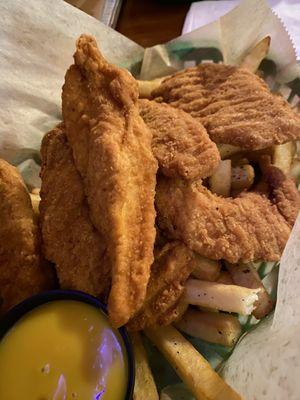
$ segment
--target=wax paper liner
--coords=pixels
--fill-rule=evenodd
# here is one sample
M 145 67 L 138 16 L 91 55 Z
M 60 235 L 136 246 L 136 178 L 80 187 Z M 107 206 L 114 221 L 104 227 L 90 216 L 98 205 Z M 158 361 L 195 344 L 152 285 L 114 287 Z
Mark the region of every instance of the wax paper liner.
M 143 57 L 143 48 L 74 7 L 60 0 L 49 1 L 45 0 L 33 0 L 27 1 L 13 0 L 0 3 L 0 76 L 1 80 L 0 91 L 0 156 L 17 164 L 29 158 L 38 161 L 41 138 L 45 132 L 54 126 L 61 118 L 61 89 L 66 71 L 73 61 L 72 56 L 74 52 L 75 41 L 80 34 L 85 32 L 94 35 L 100 44 L 104 55 L 117 64 L 128 68 L 134 72 L 135 66 Z
M 265 0 L 247 0 L 219 20 L 162 45 L 144 49 L 91 17 L 60 0 L 49 2 L 45 0 L 11 0 L 0 4 L 0 156 L 18 166 L 29 188 L 39 186 L 39 149 L 42 136 L 61 119 L 61 90 L 66 70 L 71 63 L 77 37 L 82 33 L 89 33 L 95 36 L 104 55 L 112 62 L 129 69 L 133 75 L 148 79 L 168 74 L 188 66 L 192 66 L 204 61 L 222 62 L 238 64 L 245 53 L 262 38 L 267 35 L 271 35 L 271 47 L 268 59 L 263 61 L 260 68 L 272 90 L 280 92 L 295 107 L 299 107 L 300 85 L 300 68 L 297 62 L 292 42 L 278 17 L 274 15 Z M 210 344 L 194 338 L 188 338 L 199 351 L 223 374 L 224 378 L 248 400 L 257 399 L 300 399 L 300 381 L 297 377 L 300 372 L 300 337 L 298 333 L 300 326 L 300 220 L 298 219 L 284 253 L 279 270 L 278 298 L 275 313 L 259 323 L 253 318 L 241 318 L 245 333 L 235 349 Z M 171 367 L 150 343 L 145 341 L 157 384 L 164 399 L 192 399 L 193 397 L 181 383 Z M 262 263 L 256 265 L 269 291 L 275 296 L 279 265 L 272 263 Z

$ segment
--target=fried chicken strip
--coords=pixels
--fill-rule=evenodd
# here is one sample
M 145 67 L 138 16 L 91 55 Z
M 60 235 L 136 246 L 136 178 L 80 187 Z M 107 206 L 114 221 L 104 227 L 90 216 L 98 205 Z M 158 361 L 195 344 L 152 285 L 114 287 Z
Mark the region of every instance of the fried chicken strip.
M 141 330 L 148 327 L 152 327 L 156 325 L 165 325 L 169 324 L 178 317 L 178 313 L 184 306 L 182 297 L 184 290 L 184 284 L 195 267 L 196 262 L 192 251 L 187 248 L 183 243 L 177 242 L 173 242 L 165 245 L 157 254 L 153 265 L 151 269 L 151 274 L 147 290 L 146 298 L 143 306 L 136 316 L 127 323 L 128 330 Z
M 152 143 L 152 149 L 162 171 L 166 176 L 175 177 L 182 177 L 186 179 L 203 178 L 211 175 L 213 171 L 218 165 L 220 157 L 217 147 L 210 139 L 204 127 L 188 114 L 181 110 L 175 109 L 169 105 L 140 98 L 139 103 L 140 114 L 151 131 L 153 136 Z
M 53 283 L 53 277 L 50 270 L 44 263 L 40 253 L 40 237 L 37 224 L 32 207 L 30 197 L 25 185 L 17 169 L 5 161 L 0 159 L 0 267 L 0 293 L 2 300 L 2 305 L 0 305 L 0 314 L 4 313 L 13 306 L 30 296 L 46 289 L 50 288 Z
M 271 191 L 271 196 L 273 201 L 276 205 L 279 211 L 283 216 L 287 222 L 290 227 L 293 227 L 296 219 L 299 212 L 300 205 L 299 198 L 299 193 L 292 179 L 287 179 L 286 175 L 278 168 L 270 166 L 269 163 L 263 167 L 263 169 L 266 183 L 268 184 Z
M 67 138 L 73 151 L 75 165 L 82 177 L 93 225 L 105 238 L 112 267 L 112 284 L 108 303 L 109 315 L 112 323 L 117 327 L 124 324 L 142 307 L 150 274 L 150 267 L 153 261 L 153 247 L 155 236 L 154 222 L 155 218 L 154 199 L 157 165 L 151 150 L 151 133 L 139 115 L 137 104 L 138 94 L 138 87 L 136 82 L 127 71 L 118 68 L 108 63 L 99 52 L 95 41 L 91 36 L 82 35 L 77 42 L 77 49 L 74 56 L 75 63 L 66 74 L 62 97 L 62 106 Z
M 192 68 L 185 69 L 165 79 L 162 83 L 152 94 L 154 98 L 158 97 L 175 108 L 179 108 L 189 113 L 204 125 L 213 141 L 219 144 L 229 144 L 250 150 L 262 149 L 272 145 L 300 139 L 300 116 L 296 114 L 284 99 L 271 93 L 264 81 L 256 75 L 246 69 L 222 64 L 205 63 Z
M 223 259 L 232 263 L 247 262 L 260 259 L 274 261 L 279 260 L 286 243 L 300 207 L 298 192 L 293 182 L 275 167 L 270 167 L 265 172 L 266 179 L 272 181 L 271 194 L 271 200 L 260 194 L 252 192 L 245 192 L 235 198 L 223 198 L 213 194 L 199 182 L 190 183 L 172 179 L 161 178 L 158 184 L 156 202 L 158 213 L 158 222 L 161 229 L 165 229 L 171 238 L 182 240 L 187 246 L 202 255 L 212 259 Z M 282 180 L 275 180 L 274 175 L 278 176 L 279 173 Z
M 109 289 L 110 281 L 110 264 L 105 256 L 106 248 L 103 238 L 90 222 L 87 203 L 85 197 L 81 178 L 74 165 L 71 149 L 66 139 L 64 125 L 60 124 L 59 126 L 47 133 L 43 139 L 41 149 L 42 166 L 41 173 L 42 184 L 41 191 L 40 214 L 44 252 L 46 257 L 55 264 L 60 286 L 65 289 L 73 289 L 85 291 L 97 297 Z

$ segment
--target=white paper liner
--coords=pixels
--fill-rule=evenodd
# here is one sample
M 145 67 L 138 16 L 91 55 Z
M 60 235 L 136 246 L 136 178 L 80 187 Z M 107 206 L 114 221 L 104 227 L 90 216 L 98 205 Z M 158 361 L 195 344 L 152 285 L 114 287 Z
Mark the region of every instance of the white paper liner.
M 300 253 L 300 215 L 296 222 L 282 257 L 279 273 L 279 282 L 275 315 L 268 317 L 242 339 L 227 362 L 222 372 L 223 376 L 230 385 L 250 400 L 299 400 L 300 386 L 299 376 L 300 370 Z
M 97 39 L 105 56 L 115 63 L 129 66 L 142 58 L 143 48 L 93 18 L 61 0 L 54 0 L 50 2 L 46 0 L 11 0 L 0 2 L 0 81 L 0 157 L 4 158 L 11 162 L 18 163 L 28 158 L 30 154 L 37 153 L 39 149 L 42 136 L 61 119 L 61 90 L 67 68 L 71 65 L 76 38 L 82 33 L 88 33 L 94 35 Z
M 172 66 L 177 70 L 180 63 L 176 58 L 172 56 L 171 50 L 176 45 L 183 44 L 187 46 L 187 44 L 202 47 L 215 47 L 221 50 L 223 54 L 225 62 L 231 64 L 238 64 L 245 53 L 262 38 L 268 35 L 272 36 L 270 50 L 268 57 L 276 63 L 277 69 L 277 79 L 285 82 L 293 80 L 297 75 L 299 71 L 296 67 L 296 55 L 294 47 L 289 35 L 278 17 L 272 11 L 265 0 L 246 0 L 218 20 L 195 30 L 171 41 L 164 45 L 156 46 L 152 48 L 146 49 L 145 56 L 141 72 L 141 79 L 151 79 L 168 74 L 168 72 Z M 165 49 L 169 50 L 169 57 L 158 59 L 156 53 L 164 51 Z M 184 67 L 182 59 L 180 68 Z M 155 64 L 155 68 L 151 67 Z

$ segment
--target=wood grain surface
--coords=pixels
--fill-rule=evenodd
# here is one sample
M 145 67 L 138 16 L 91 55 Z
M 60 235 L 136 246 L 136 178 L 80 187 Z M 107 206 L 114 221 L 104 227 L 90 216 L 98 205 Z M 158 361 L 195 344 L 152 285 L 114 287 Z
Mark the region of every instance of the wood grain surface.
M 142 0 L 124 0 L 116 28 L 116 30 L 144 47 L 148 47 L 168 41 L 180 35 L 186 15 L 189 9 L 191 1 Z

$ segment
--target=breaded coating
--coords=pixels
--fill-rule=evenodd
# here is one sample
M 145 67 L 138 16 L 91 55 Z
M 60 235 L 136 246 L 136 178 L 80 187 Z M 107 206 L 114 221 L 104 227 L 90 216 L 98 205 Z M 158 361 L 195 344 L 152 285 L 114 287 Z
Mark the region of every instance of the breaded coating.
M 140 114 L 151 131 L 153 136 L 152 143 L 152 149 L 161 170 L 166 176 L 173 177 L 181 177 L 187 179 L 204 178 L 210 176 L 219 163 L 220 159 L 219 151 L 216 146 L 210 139 L 204 127 L 188 114 L 181 110 L 176 109 L 164 103 L 159 103 L 145 99 L 140 99 L 138 103 L 139 104 Z
M 72 151 L 67 141 L 63 123 L 44 136 L 41 148 L 42 167 L 41 172 L 42 185 L 41 189 L 40 216 L 43 240 L 43 247 L 46 258 L 56 264 L 57 274 L 61 288 L 81 290 L 98 297 L 110 287 L 110 264 L 105 257 L 106 249 L 103 238 L 91 223 L 81 178 L 74 165 Z
M 291 179 L 287 179 L 286 175 L 278 168 L 270 166 L 265 167 L 265 179 L 271 190 L 273 203 L 274 201 L 279 211 L 283 216 L 291 228 L 294 224 L 300 209 L 300 201 L 299 194 L 298 190 L 296 190 L 294 181 Z
M 165 245 L 156 255 L 154 263 L 151 269 L 151 274 L 147 290 L 146 298 L 143 307 L 134 318 L 130 320 L 126 327 L 131 330 L 141 330 L 147 327 L 152 327 L 155 325 L 165 325 L 169 324 L 178 317 L 178 311 L 184 290 L 184 284 L 195 267 L 195 261 L 193 252 L 186 247 L 183 243 L 177 242 L 173 242 Z
M 92 223 L 105 238 L 112 269 L 112 285 L 108 302 L 110 321 L 117 327 L 123 325 L 140 309 L 143 303 L 150 274 L 150 267 L 153 261 L 153 248 L 155 237 L 155 220 L 154 199 L 156 179 L 157 163 L 151 151 L 151 133 L 139 115 L 137 104 L 138 94 L 138 87 L 134 78 L 125 70 L 120 69 L 108 63 L 99 52 L 95 41 L 91 36 L 82 35 L 77 42 L 77 49 L 74 56 L 75 63 L 66 74 L 62 97 L 62 108 L 67 137 L 73 152 L 75 165 L 82 178 Z
M 32 207 L 30 197 L 22 178 L 16 168 L 5 161 L 0 159 L 0 270 L 0 294 L 2 302 L 0 305 L 0 314 L 5 312 L 18 303 L 28 297 L 51 287 L 53 283 L 51 272 L 44 263 L 40 254 L 40 237 L 37 224 Z
M 160 228 L 168 233 L 170 238 L 182 240 L 187 246 L 201 255 L 214 259 L 223 259 L 232 263 L 254 261 L 258 260 L 275 261 L 279 260 L 288 238 L 299 209 L 299 195 L 295 186 L 289 178 L 285 177 L 281 180 L 276 181 L 273 177 L 278 174 L 282 177 L 282 173 L 275 167 L 270 167 L 266 174 L 266 179 L 272 181 L 270 199 L 260 194 L 252 192 L 244 192 L 235 198 L 222 198 L 212 193 L 199 182 L 192 183 L 164 178 L 160 179 L 157 189 L 156 203 Z
M 154 97 L 158 97 L 175 108 L 179 108 L 190 114 L 205 126 L 211 139 L 216 143 L 231 144 L 249 150 L 255 150 L 265 148 L 275 144 L 279 144 L 294 140 L 300 139 L 300 116 L 295 113 L 290 106 L 282 97 L 272 94 L 264 81 L 256 75 L 246 69 L 222 64 L 205 63 L 192 68 L 185 69 L 164 80 L 160 86 L 152 93 Z

